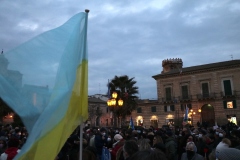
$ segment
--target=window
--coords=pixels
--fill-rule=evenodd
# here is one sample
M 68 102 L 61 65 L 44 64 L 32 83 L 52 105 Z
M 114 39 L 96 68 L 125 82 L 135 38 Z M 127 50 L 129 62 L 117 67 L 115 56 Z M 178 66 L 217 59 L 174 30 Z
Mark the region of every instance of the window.
M 223 80 L 223 82 L 224 92 L 225 96 L 232 95 L 232 91 L 231 82 L 230 80 Z
M 137 109 L 137 113 L 142 113 L 141 107 L 138 107 Z
M 152 106 L 151 108 L 151 112 L 156 112 L 156 106 Z
M 209 88 L 208 83 L 202 83 L 202 93 L 203 97 L 209 97 Z
M 188 87 L 189 86 L 185 85 L 181 87 L 182 89 L 182 99 L 188 99 L 189 98 L 188 93 Z
M 223 101 L 224 110 L 225 109 L 232 109 L 237 107 L 236 102 L 236 100 L 230 100 L 226 101 Z
M 164 111 L 166 112 L 175 111 L 175 109 L 174 105 L 167 105 L 169 106 L 164 106 Z
M 171 87 L 167 87 L 166 89 L 165 87 L 166 99 L 167 100 L 169 100 L 167 101 L 172 100 L 171 93 Z

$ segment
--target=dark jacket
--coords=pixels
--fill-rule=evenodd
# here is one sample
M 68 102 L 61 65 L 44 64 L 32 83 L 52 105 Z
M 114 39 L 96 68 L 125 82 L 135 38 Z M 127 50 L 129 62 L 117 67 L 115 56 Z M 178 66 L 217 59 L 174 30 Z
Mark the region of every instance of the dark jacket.
M 170 137 L 166 139 L 165 143 L 166 155 L 168 160 L 176 160 L 177 158 L 177 145 L 174 139 L 175 138 Z
M 101 155 L 102 153 L 102 147 L 106 145 L 107 143 L 107 136 L 104 136 L 104 140 L 103 137 L 100 133 L 97 133 L 95 136 L 95 145 L 97 152 L 98 155 Z
M 204 160 L 204 157 L 196 153 L 195 154 L 191 160 Z M 181 159 L 182 160 L 188 160 L 186 151 L 185 153 L 182 154 Z

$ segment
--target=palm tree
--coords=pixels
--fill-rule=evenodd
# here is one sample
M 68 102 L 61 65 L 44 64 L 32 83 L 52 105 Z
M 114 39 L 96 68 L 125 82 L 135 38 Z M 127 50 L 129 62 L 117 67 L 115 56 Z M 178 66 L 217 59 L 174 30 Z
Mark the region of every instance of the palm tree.
M 137 104 L 136 100 L 138 99 L 138 96 L 135 95 L 138 94 L 138 87 L 134 85 L 137 83 L 134 79 L 134 77 L 132 78 L 130 78 L 126 75 L 123 76 L 115 76 L 108 84 L 110 92 L 110 94 L 115 91 L 116 92 L 118 93 L 118 97 L 122 99 L 123 101 L 124 102 L 122 107 L 117 107 L 113 110 L 115 115 L 118 117 L 122 117 L 124 120 L 127 115 L 131 115 L 131 112 L 137 108 Z

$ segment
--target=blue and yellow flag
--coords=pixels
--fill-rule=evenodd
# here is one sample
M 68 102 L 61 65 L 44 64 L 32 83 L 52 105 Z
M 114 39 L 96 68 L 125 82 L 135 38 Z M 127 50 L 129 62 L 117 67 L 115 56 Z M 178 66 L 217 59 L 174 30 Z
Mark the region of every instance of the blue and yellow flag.
M 87 23 L 88 13 L 78 13 L 61 26 L 39 35 L 10 51 L 0 55 L 0 96 L 21 118 L 29 132 L 29 136 L 25 144 L 15 159 L 22 160 L 53 160 L 57 155 L 69 136 L 74 130 L 80 124 L 88 118 L 88 66 L 87 43 Z
M 188 114 L 189 110 L 187 106 L 187 104 L 185 108 L 185 113 L 183 121 L 186 122 L 188 122 Z
M 135 130 L 133 121 L 132 116 L 129 123 L 129 128 L 133 129 L 134 130 Z

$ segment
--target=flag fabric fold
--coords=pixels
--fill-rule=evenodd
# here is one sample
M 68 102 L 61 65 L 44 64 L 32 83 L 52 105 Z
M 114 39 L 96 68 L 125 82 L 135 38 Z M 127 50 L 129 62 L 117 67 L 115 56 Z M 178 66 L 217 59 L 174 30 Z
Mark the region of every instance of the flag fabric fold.
M 87 13 L 78 13 L 61 26 L 43 33 L 24 43 L 12 50 L 0 55 L 1 68 L 0 73 L 0 96 L 21 118 L 29 133 L 29 137 L 19 153 L 15 159 L 24 160 L 28 159 L 30 160 L 55 159 L 60 150 L 71 133 L 75 130 L 77 126 L 88 118 L 88 66 L 87 43 Z
M 135 130 L 133 121 L 132 116 L 129 123 L 129 128 L 133 129 L 134 130 Z

